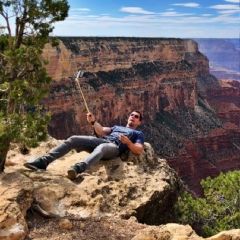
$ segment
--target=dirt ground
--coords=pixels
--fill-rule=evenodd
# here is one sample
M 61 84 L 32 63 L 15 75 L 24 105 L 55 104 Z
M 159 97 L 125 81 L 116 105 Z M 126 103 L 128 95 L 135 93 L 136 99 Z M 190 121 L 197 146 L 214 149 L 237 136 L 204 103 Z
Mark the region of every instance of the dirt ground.
M 124 220 L 117 218 L 109 217 L 93 218 L 89 218 L 82 220 L 67 220 L 52 218 L 46 218 L 34 212 L 29 212 L 26 219 L 28 224 L 29 229 L 29 233 L 25 239 L 26 240 L 72 240 L 76 239 L 81 240 L 130 240 L 140 231 L 144 229 L 147 225 L 142 224 L 138 223 L 135 219 Z M 64 222 L 66 222 L 65 227 L 59 225 Z

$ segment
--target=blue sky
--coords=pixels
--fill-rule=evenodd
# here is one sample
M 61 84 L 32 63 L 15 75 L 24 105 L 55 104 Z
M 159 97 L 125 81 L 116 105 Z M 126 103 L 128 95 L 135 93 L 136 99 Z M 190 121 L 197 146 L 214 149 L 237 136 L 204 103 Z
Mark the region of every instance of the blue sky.
M 61 22 L 55 25 L 54 35 L 59 36 L 115 36 L 138 37 L 164 37 L 187 38 L 239 38 L 240 28 L 240 23 L 239 0 L 195 0 L 191 1 L 177 0 L 86 0 L 69 0 L 70 9 L 68 18 Z

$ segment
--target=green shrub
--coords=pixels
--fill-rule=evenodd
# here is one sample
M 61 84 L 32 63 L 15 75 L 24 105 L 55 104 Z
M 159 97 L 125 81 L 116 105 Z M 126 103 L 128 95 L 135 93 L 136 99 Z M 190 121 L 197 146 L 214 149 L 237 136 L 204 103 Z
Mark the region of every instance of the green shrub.
M 204 190 L 204 198 L 198 198 L 194 199 L 190 194 L 185 192 L 182 197 L 178 198 L 178 202 L 175 206 L 175 212 L 179 223 L 184 224 L 190 224 L 196 232 L 204 237 L 208 237 L 216 234 L 221 231 L 240 228 L 240 171 L 233 171 L 225 174 L 221 173 L 218 177 L 212 179 L 209 177 L 201 181 L 201 184 Z

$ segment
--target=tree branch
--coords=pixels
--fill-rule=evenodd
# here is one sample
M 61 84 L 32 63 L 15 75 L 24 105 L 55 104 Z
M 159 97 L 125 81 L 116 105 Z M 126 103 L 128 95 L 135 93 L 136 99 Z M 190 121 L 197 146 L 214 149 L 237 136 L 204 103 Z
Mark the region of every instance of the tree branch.
M 12 46 L 12 40 L 11 27 L 10 26 L 8 13 L 4 11 L 2 11 L 1 14 L 2 16 L 5 20 L 7 25 L 8 35 L 9 46 L 13 47 Z
M 0 53 L 0 57 L 1 56 L 4 58 L 7 56 L 2 53 Z
M 26 73 L 27 69 L 26 66 L 25 68 L 23 68 L 21 72 L 17 74 L 17 78 L 23 77 L 22 76 Z
M 0 93 L 4 93 L 8 91 L 9 90 L 9 86 L 7 89 L 0 89 Z

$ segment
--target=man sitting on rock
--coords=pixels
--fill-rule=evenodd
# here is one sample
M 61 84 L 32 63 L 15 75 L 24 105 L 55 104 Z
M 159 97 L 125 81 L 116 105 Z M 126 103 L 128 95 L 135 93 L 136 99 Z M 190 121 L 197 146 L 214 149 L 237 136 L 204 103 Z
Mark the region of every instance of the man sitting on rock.
M 76 179 L 78 175 L 86 170 L 86 169 L 99 162 L 100 159 L 110 159 L 116 157 L 125 152 L 129 150 L 136 155 L 140 155 L 142 153 L 144 142 L 144 136 L 142 132 L 135 129 L 141 124 L 142 116 L 139 111 L 133 111 L 130 115 L 128 119 L 126 127 L 121 126 L 105 127 L 101 126 L 95 119 L 94 115 L 91 113 L 87 113 L 87 121 L 92 124 L 97 137 L 91 136 L 72 136 L 66 140 L 61 144 L 47 154 L 43 156 L 38 158 L 34 161 L 25 163 L 24 166 L 33 170 L 46 170 L 47 166 L 52 162 L 57 159 L 63 156 L 73 149 L 75 149 L 78 151 L 85 151 L 92 152 L 81 162 L 77 163 L 68 170 L 68 179 Z

